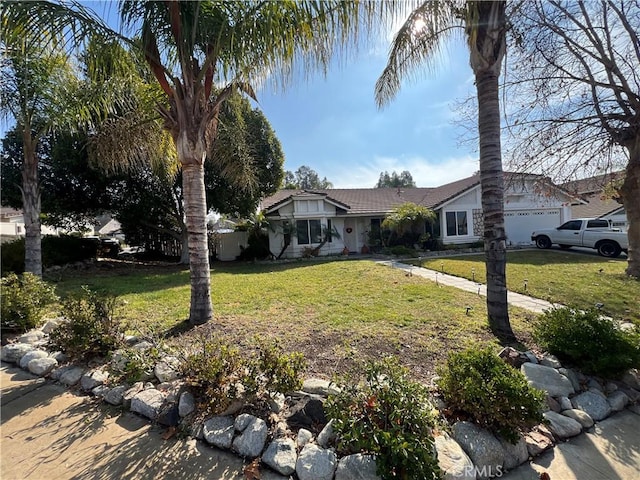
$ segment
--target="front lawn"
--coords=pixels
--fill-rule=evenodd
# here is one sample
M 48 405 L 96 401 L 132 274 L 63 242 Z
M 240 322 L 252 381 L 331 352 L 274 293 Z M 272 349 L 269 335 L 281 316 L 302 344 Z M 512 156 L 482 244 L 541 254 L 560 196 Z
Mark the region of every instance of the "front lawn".
M 433 374 L 435 365 L 444 361 L 447 352 L 482 342 L 497 342 L 487 327 L 485 298 L 453 288 L 442 287 L 417 276 L 407 276 L 404 272 L 363 260 L 336 260 L 269 264 L 215 264 L 212 270 L 212 289 L 215 319 L 210 325 L 179 334 L 177 339 L 211 331 L 240 344 L 255 336 L 278 339 L 286 349 L 303 351 L 309 362 L 311 372 L 329 376 L 352 366 L 354 360 L 378 358 L 386 354 L 394 354 L 420 378 L 428 378 Z M 188 269 L 174 267 L 135 268 L 123 266 L 110 270 L 102 269 L 73 276 L 56 283 L 60 295 L 85 285 L 117 295 L 127 303 L 123 311 L 132 328 L 174 335 L 188 315 L 190 293 Z M 521 343 L 530 344 L 532 314 L 511 308 L 512 325 Z M 472 308 L 467 316 L 467 306 Z
M 507 285 L 509 290 L 558 303 L 585 308 L 592 307 L 598 303 L 604 303 L 603 312 L 618 319 L 630 320 L 640 324 L 640 282 L 629 278 L 624 273 L 627 263 L 625 259 L 606 259 L 602 257 L 550 250 L 527 250 L 523 251 L 509 251 L 507 255 Z M 471 279 L 475 268 L 475 280 L 482 283 L 487 282 L 483 255 L 474 255 L 451 258 L 436 258 L 421 260 L 420 265 L 440 272 L 443 267 L 445 273 Z

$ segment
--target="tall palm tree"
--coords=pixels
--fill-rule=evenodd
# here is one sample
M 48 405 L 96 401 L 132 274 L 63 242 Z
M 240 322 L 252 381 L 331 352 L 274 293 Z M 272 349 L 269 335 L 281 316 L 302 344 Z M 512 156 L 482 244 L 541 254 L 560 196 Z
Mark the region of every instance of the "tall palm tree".
M 62 110 L 69 88 L 77 84 L 77 78 L 65 54 L 51 46 L 44 51 L 35 48 L 24 39 L 12 45 L 4 45 L 1 73 L 0 90 L 0 111 L 5 119 L 13 118 L 22 137 L 23 151 L 21 193 L 25 227 L 25 271 L 42 276 L 41 231 L 41 197 L 39 175 L 38 145 L 41 139 L 49 133 L 63 126 L 69 118 Z
M 484 231 L 485 260 L 487 273 L 487 307 L 489 324 L 494 334 L 506 340 L 515 339 L 509 322 L 505 271 L 506 265 L 506 245 L 504 221 L 504 187 L 501 155 L 498 81 L 506 48 L 506 0 L 490 1 L 428 0 L 412 11 L 394 38 L 387 65 L 377 83 L 375 92 L 377 104 L 381 106 L 389 102 L 399 91 L 402 79 L 423 64 L 433 67 L 438 54 L 448 40 L 456 35 L 464 35 L 470 51 L 470 63 L 474 73 L 477 92 L 480 159 L 480 169 Z
M 304 1 L 268 2 L 253 0 L 234 2 L 173 0 L 165 2 L 147 1 L 119 2 L 122 21 L 134 34 L 128 40 L 101 27 L 91 13 L 78 3 L 28 2 L 4 3 L 2 7 L 2 35 L 15 36 L 25 31 L 50 31 L 64 32 L 81 41 L 89 31 L 98 29 L 106 35 L 116 36 L 139 48 L 166 97 L 166 103 L 156 105 L 164 127 L 173 140 L 182 172 L 186 221 L 189 237 L 191 292 L 190 321 L 194 324 L 204 323 L 213 318 L 210 288 L 209 257 L 207 242 L 206 211 L 203 164 L 217 137 L 218 117 L 222 103 L 237 89 L 255 98 L 251 83 L 269 77 L 278 79 L 283 86 L 299 64 L 304 69 L 327 66 L 335 47 L 346 45 L 360 26 L 373 25 L 374 14 L 388 11 L 383 2 Z

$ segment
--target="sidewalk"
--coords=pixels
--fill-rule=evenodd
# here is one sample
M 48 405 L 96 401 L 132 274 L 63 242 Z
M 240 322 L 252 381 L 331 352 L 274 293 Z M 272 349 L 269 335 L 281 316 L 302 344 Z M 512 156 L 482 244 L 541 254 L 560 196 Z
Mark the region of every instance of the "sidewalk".
M 479 295 L 486 296 L 486 285 L 475 282 L 459 277 L 454 276 L 428 269 L 398 262 L 385 260 L 376 262 L 378 263 L 402 270 L 413 275 L 419 276 L 433 281 L 441 285 L 450 286 Z M 507 296 L 508 304 L 537 313 L 541 313 L 552 308 L 562 306 L 558 304 L 553 304 L 544 300 L 531 297 L 514 292 L 508 291 Z
M 204 443 L 175 436 L 168 440 L 161 439 L 166 429 L 151 425 L 148 421 L 129 412 L 122 414 L 118 408 L 110 408 L 87 397 L 77 396 L 63 387 L 33 376 L 16 367 L 3 363 L 0 372 L 1 411 L 0 476 L 1 480 L 132 479 L 198 479 L 235 480 L 243 478 L 243 461 L 235 455 L 207 447 Z M 262 479 L 274 478 L 266 473 Z
M 640 480 L 640 416 L 628 410 L 623 410 L 598 423 L 589 431 L 571 439 L 564 443 L 559 443 L 552 449 L 502 476 L 500 480 L 539 480 L 541 472 L 546 472 L 552 480 Z

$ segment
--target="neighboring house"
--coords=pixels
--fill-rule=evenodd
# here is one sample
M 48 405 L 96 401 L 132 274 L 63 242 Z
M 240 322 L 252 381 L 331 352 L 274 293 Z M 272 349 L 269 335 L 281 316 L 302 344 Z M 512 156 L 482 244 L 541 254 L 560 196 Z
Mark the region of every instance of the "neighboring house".
M 18 210 L 10 207 L 0 207 L 0 243 L 11 241 L 19 237 L 24 237 L 25 235 L 24 216 L 22 210 Z M 42 235 L 58 235 L 57 229 L 43 225 L 42 224 L 41 229 Z
M 608 220 L 611 226 L 617 228 L 624 230 L 628 229 L 628 220 L 623 206 L 618 199 L 613 198 L 613 191 L 606 192 L 611 189 L 612 183 L 617 183 L 623 180 L 624 172 L 619 171 L 569 182 L 564 184 L 563 188 L 585 201 L 571 206 L 572 218 L 600 218 Z
M 322 247 L 320 255 L 338 254 L 346 248 L 350 252 L 359 252 L 368 243 L 370 231 L 379 230 L 382 220 L 397 206 L 409 202 L 429 207 L 437 213 L 437 222 L 428 232 L 446 244 L 466 244 L 482 240 L 482 212 L 480 192 L 480 176 L 476 175 L 436 188 L 330 189 L 324 190 L 282 190 L 263 200 L 261 207 L 274 228 L 268 233 L 271 252 L 277 255 L 285 243 L 285 231 L 292 230 L 291 243 L 282 257 L 300 257 L 309 249 L 317 246 L 321 243 L 323 229 L 328 227 L 337 231 L 341 238 L 333 238 Z M 542 175 L 505 173 L 505 225 L 508 244 L 529 244 L 531 232 L 536 229 L 554 227 L 571 218 L 570 205 L 576 199 Z M 291 230 L 285 224 L 296 227 Z

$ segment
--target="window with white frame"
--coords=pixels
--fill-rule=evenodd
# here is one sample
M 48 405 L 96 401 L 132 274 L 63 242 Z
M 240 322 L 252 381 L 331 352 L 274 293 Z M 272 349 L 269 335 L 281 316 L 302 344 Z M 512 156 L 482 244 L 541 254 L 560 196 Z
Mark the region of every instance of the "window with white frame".
M 468 235 L 467 215 L 467 211 L 456 211 L 452 212 L 446 212 L 446 226 L 447 236 L 461 236 Z
M 309 219 L 311 220 L 297 220 L 296 225 L 297 241 L 298 245 L 306 245 L 316 243 L 321 243 L 322 239 L 322 229 L 320 220 Z

